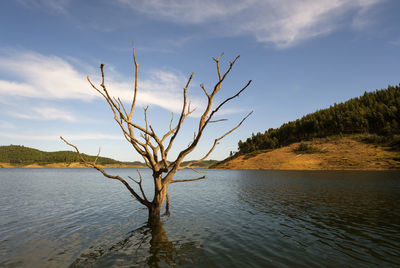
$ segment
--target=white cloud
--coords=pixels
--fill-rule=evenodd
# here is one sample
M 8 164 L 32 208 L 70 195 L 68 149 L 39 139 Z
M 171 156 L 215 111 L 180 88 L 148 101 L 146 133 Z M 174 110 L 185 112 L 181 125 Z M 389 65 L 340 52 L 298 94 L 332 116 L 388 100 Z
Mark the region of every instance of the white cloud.
M 0 96 L 8 96 L 43 99 L 76 99 L 89 101 L 95 98 L 101 98 L 100 94 L 94 91 L 86 79 L 86 75 L 77 69 L 77 64 L 55 56 L 46 56 L 38 53 L 27 51 L 3 51 L 0 51 Z M 139 78 L 138 85 L 138 89 L 137 104 L 142 106 L 151 105 L 156 105 L 174 112 L 180 112 L 182 103 L 182 89 L 189 78 L 175 72 L 160 70 L 154 70 L 146 74 L 147 78 Z M 119 98 L 126 103 L 130 103 L 133 96 L 133 84 L 114 71 L 106 68 L 106 84 L 110 94 L 111 95 Z M 62 119 L 72 121 L 74 117 L 65 111 L 57 110 L 50 110 L 55 108 L 50 108 L 46 110 L 42 109 L 34 110 L 35 113 L 28 116 L 37 118 L 42 117 L 48 119 Z M 194 103 L 200 105 L 201 102 L 195 99 Z M 92 81 L 97 84 L 95 77 Z M 24 115 L 19 114 L 20 117 Z
M 60 120 L 73 122 L 77 121 L 77 118 L 70 112 L 59 108 L 51 107 L 33 107 L 35 108 L 28 109 L 24 109 L 24 113 L 18 112 L 10 112 L 10 114 L 16 117 L 25 119 L 42 120 Z
M 295 45 L 299 42 L 331 32 L 346 23 L 358 29 L 365 27 L 365 20 L 363 16 L 371 7 L 383 1 L 373 0 L 255 0 L 196 0 L 192 1 L 180 0 L 118 0 L 121 4 L 148 15 L 181 24 L 197 24 L 212 25 L 213 29 L 219 29 L 221 34 L 252 34 L 260 42 L 274 45 L 281 48 Z
M 370 14 L 373 9 L 369 8 L 372 6 L 376 4 L 384 2 L 385 0 L 377 1 L 379 0 L 359 0 L 360 4 L 360 8 L 357 13 L 353 20 L 352 25 L 353 28 L 360 30 L 366 29 L 369 25 L 373 24 L 373 20 L 371 14 Z
M 95 92 L 89 91 L 87 82 L 85 79 L 85 75 L 79 72 L 68 62 L 56 56 L 45 56 L 34 52 L 20 51 L 6 51 L 0 55 L 0 90 L 0 95 L 8 95 L 34 98 L 53 99 L 82 99 L 89 100 L 96 96 Z M 14 79 L 1 79 L 6 76 L 10 76 Z
M 193 1 L 178 0 L 119 0 L 119 2 L 132 8 L 147 14 L 159 16 L 180 23 L 202 23 L 210 20 L 217 20 L 237 13 L 257 2 L 256 0 L 225 0 L 221 1 L 205 0 L 191 0 Z
M 152 105 L 158 106 L 173 112 L 180 112 L 181 110 L 183 98 L 182 90 L 186 83 L 188 78 L 182 75 L 167 71 L 154 70 L 147 73 L 147 79 L 141 79 L 139 76 L 138 83 L 137 104 L 141 106 Z M 133 91 L 131 83 L 117 81 L 111 78 L 107 83 L 112 95 L 120 97 L 125 103 L 130 103 L 133 96 Z M 200 105 L 201 101 L 195 99 L 191 101 L 195 103 L 195 104 Z
M 53 134 L 55 135 L 50 134 L 46 135 L 32 134 L 26 134 L 12 133 L 0 132 L 0 137 L 11 138 L 9 139 L 18 140 L 42 140 L 46 141 L 55 140 L 60 140 L 60 135 L 58 134 Z M 124 138 L 120 135 L 114 135 L 86 133 L 87 134 L 66 134 L 62 136 L 65 138 L 67 137 L 69 141 L 78 140 L 104 140 L 102 139 L 111 140 L 120 140 Z
M 15 128 L 15 125 L 9 122 L 5 121 L 0 121 L 0 129 L 11 129 Z
M 17 0 L 17 3 L 27 8 L 42 8 L 44 7 L 57 12 L 64 13 L 66 12 L 68 4 L 71 0 Z

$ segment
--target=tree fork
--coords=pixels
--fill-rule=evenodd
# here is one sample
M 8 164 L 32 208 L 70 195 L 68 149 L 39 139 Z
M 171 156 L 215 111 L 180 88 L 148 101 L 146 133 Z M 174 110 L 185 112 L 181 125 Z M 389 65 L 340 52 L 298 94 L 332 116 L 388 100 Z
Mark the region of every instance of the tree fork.
M 96 163 L 97 159 L 93 162 L 87 161 L 80 153 L 77 147 L 61 137 L 60 138 L 68 145 L 74 148 L 78 155 L 80 160 L 86 165 L 94 168 L 103 174 L 105 177 L 118 180 L 125 185 L 135 199 L 147 207 L 149 212 L 148 219 L 150 224 L 156 224 L 160 222 L 160 216 L 161 208 L 166 200 L 166 213 L 169 213 L 169 205 L 170 197 L 167 192 L 168 187 L 171 183 L 184 182 L 189 182 L 206 179 L 205 175 L 199 178 L 172 180 L 177 171 L 184 168 L 191 168 L 190 166 L 196 163 L 204 160 L 210 155 L 221 140 L 241 126 L 244 121 L 250 116 L 252 112 L 248 114 L 236 125 L 224 134 L 215 140 L 211 147 L 203 157 L 185 167 L 181 167 L 184 158 L 195 149 L 209 123 L 216 123 L 226 121 L 226 119 L 213 119 L 221 107 L 233 99 L 237 98 L 244 91 L 248 88 L 252 81 L 250 80 L 235 94 L 224 100 L 213 109 L 213 104 L 214 98 L 221 89 L 224 81 L 234 66 L 239 57 L 239 55 L 231 62 L 225 72 L 222 72 L 220 66 L 220 59 L 222 55 L 217 58 L 213 58 L 217 68 L 218 80 L 209 93 L 202 83 L 200 86 L 207 98 L 207 105 L 199 120 L 197 132 L 194 136 L 193 140 L 186 148 L 179 152 L 177 157 L 172 161 L 168 161 L 168 155 L 179 133 L 186 118 L 196 110 L 191 108 L 190 101 L 188 101 L 187 92 L 193 77 L 193 72 L 189 77 L 185 87 L 183 89 L 183 103 L 178 122 L 173 127 L 173 115 L 171 120 L 169 130 L 163 135 L 159 137 L 147 120 L 147 111 L 148 107 L 144 108 L 144 117 L 145 125 L 141 126 L 133 121 L 133 118 L 138 88 L 138 72 L 139 64 L 136 60 L 134 45 L 133 48 L 133 55 L 135 79 L 133 88 L 134 92 L 132 101 L 130 105 L 130 110 L 127 111 L 122 101 L 118 98 L 111 97 L 106 86 L 104 68 L 104 64 L 100 64 L 101 80 L 100 87 L 98 87 L 87 77 L 89 84 L 105 99 L 113 114 L 114 118 L 121 130 L 124 138 L 129 142 L 137 153 L 141 155 L 146 164 L 153 172 L 154 194 L 153 200 L 149 201 L 146 196 L 142 184 L 142 176 L 138 170 L 139 181 L 127 176 L 138 185 L 139 190 L 136 190 L 122 177 L 109 174 Z

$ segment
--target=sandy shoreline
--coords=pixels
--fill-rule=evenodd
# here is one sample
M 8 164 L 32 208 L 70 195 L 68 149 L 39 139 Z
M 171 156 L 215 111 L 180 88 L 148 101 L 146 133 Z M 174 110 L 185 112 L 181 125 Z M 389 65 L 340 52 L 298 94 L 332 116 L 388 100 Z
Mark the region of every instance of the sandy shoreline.
M 58 163 L 46 164 L 42 165 L 35 163 L 27 165 L 13 165 L 9 163 L 0 163 L 0 168 L 93 168 L 78 162 L 74 162 L 72 163 Z M 119 164 L 109 164 L 105 165 L 98 165 L 99 167 L 104 168 L 147 168 L 144 166 L 135 165 Z
M 366 170 L 389 170 L 400 169 L 400 152 L 388 150 L 382 147 L 370 144 L 366 144 L 349 137 L 342 138 L 329 138 L 315 139 L 306 143 L 313 146 L 317 152 L 309 153 L 299 153 L 294 151 L 299 145 L 299 143 L 295 143 L 288 146 L 270 151 L 263 151 L 255 152 L 240 156 L 220 164 L 211 168 L 220 169 L 265 170 Z M 45 164 L 41 165 L 37 163 L 26 165 L 15 165 L 0 162 L 0 168 L 92 168 L 78 162 Z M 103 168 L 148 168 L 142 165 L 114 164 L 98 165 Z M 208 168 L 206 166 L 193 168 Z

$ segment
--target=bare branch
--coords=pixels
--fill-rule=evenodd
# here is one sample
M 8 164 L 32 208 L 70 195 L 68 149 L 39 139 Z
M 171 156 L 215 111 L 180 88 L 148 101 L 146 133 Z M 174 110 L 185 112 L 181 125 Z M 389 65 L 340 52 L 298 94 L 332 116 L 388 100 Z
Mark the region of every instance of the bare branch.
M 173 112 L 171 112 L 171 119 L 169 127 L 170 131 L 172 130 L 173 116 Z
M 200 171 L 198 170 L 189 166 L 185 166 L 182 168 L 179 169 L 183 169 L 188 168 L 197 173 L 202 174 L 206 172 Z
M 238 93 L 230 97 L 225 100 L 219 105 L 218 106 L 218 107 L 211 112 L 210 116 L 207 121 L 211 121 L 210 120 L 215 113 L 225 104 L 229 101 L 237 97 L 251 84 L 252 80 L 249 80 L 247 84 L 239 91 L 238 92 Z
M 114 97 L 113 98 L 114 101 L 117 105 L 118 110 L 121 110 L 121 106 L 118 100 Z
M 144 118 L 146 130 L 147 133 L 148 131 L 148 126 L 147 115 L 147 111 L 149 107 L 148 105 L 142 109 L 144 109 Z M 148 135 L 149 134 L 145 134 L 145 136 L 144 136 L 147 143 L 149 142 Z
M 128 117 L 127 111 L 126 110 L 121 100 L 120 99 L 119 97 L 118 100 L 118 101 L 120 105 L 123 109 L 125 116 Z
M 68 145 L 74 148 L 78 155 L 80 159 L 85 165 L 90 166 L 101 172 L 105 177 L 118 180 L 122 183 L 124 184 L 124 185 L 136 199 L 137 200 L 144 205 L 148 207 L 152 204 L 139 196 L 122 177 L 118 176 L 119 175 L 115 176 L 109 174 L 102 168 L 93 162 L 90 162 L 84 159 L 83 157 L 76 146 L 70 143 L 60 136 L 60 139 L 63 141 Z
M 188 182 L 200 180 L 208 178 L 205 176 L 204 176 L 197 178 L 193 179 L 189 179 L 175 180 L 171 180 L 170 184 L 171 183 L 184 182 Z
M 87 76 L 87 79 L 91 86 L 99 93 L 106 99 L 107 99 L 103 92 L 100 91 L 91 81 L 89 76 Z
M 241 57 L 240 56 L 239 54 L 231 63 L 230 61 L 230 65 L 226 72 L 221 76 L 219 68 L 219 61 L 217 61 L 217 66 L 219 77 L 219 81 L 214 87 L 214 89 L 211 95 L 212 96 L 213 96 L 220 90 L 222 82 L 223 82 L 228 74 L 229 74 L 237 60 Z
M 60 137 L 66 144 L 74 148 L 78 155 L 80 160 L 86 165 L 94 168 L 101 172 L 105 177 L 118 180 L 125 185 L 135 199 L 149 208 L 151 215 L 154 211 L 154 207 L 159 208 L 167 197 L 167 212 L 169 207 L 169 200 L 170 196 L 167 192 L 167 188 L 170 183 L 195 181 L 205 179 L 205 176 L 192 179 L 173 180 L 174 176 L 179 169 L 185 157 L 194 150 L 202 136 L 205 129 L 209 123 L 215 123 L 225 121 L 228 119 L 219 119 L 213 120 L 213 116 L 219 111 L 221 107 L 231 100 L 239 96 L 250 84 L 251 80 L 240 90 L 234 95 L 224 100 L 214 109 L 213 104 L 214 98 L 221 88 L 222 84 L 229 73 L 240 56 L 236 57 L 225 71 L 221 73 L 220 60 L 223 54 L 216 58 L 213 58 L 216 64 L 218 81 L 208 92 L 203 84 L 199 85 L 207 97 L 207 104 L 200 118 L 198 128 L 194 133 L 193 140 L 185 149 L 181 151 L 173 162 L 168 162 L 167 157 L 180 130 L 186 118 L 196 110 L 191 108 L 191 102 L 188 100 L 187 91 L 194 74 L 192 73 L 188 79 L 186 85 L 183 89 L 183 103 L 181 112 L 178 121 L 174 123 L 174 114 L 172 113 L 168 131 L 164 135 L 159 138 L 148 120 L 147 114 L 148 106 L 144 108 L 144 126 L 132 122 L 137 97 L 138 85 L 138 69 L 139 65 L 136 60 L 134 44 L 132 42 L 132 50 L 134 66 L 135 79 L 133 89 L 133 97 L 130 109 L 125 108 L 124 104 L 121 99 L 110 96 L 105 84 L 104 64 L 100 64 L 101 78 L 101 82 L 100 86 L 95 86 L 87 76 L 87 78 L 90 84 L 107 102 L 114 115 L 114 119 L 120 127 L 125 138 L 143 158 L 146 164 L 153 172 L 152 176 L 154 180 L 154 199 L 150 202 L 147 198 L 143 189 L 142 181 L 142 177 L 138 169 L 139 180 L 127 177 L 140 186 L 135 191 L 122 177 L 110 175 L 96 163 L 100 154 L 100 148 L 94 163 L 85 159 L 76 146 L 72 144 Z M 204 157 L 196 161 L 189 162 L 184 168 L 189 168 L 196 172 L 202 173 L 191 166 L 204 160 L 209 156 L 221 139 L 222 139 L 234 131 L 250 116 L 251 112 L 245 117 L 233 128 L 220 137 L 215 140 L 211 148 Z
M 199 124 L 199 135 L 198 137 L 200 138 L 202 132 L 206 126 L 208 122 L 209 121 L 210 121 L 212 117 L 210 114 L 209 118 L 208 115 L 211 109 L 213 100 L 217 92 L 221 89 L 222 83 L 225 79 L 232 69 L 235 63 L 240 56 L 239 54 L 230 64 L 229 68 L 227 69 L 223 75 L 221 75 L 219 67 L 219 56 L 217 59 L 213 59 L 215 60 L 217 64 L 217 68 L 219 79 L 220 80 L 216 83 L 212 92 L 208 98 L 208 103 L 206 108 L 204 112 L 201 117 Z M 208 116 L 208 120 L 206 120 L 206 119 Z
M 128 117 L 128 121 L 130 121 L 133 115 L 135 105 L 136 101 L 137 93 L 137 87 L 138 75 L 138 71 L 139 63 L 137 63 L 135 54 L 134 43 L 132 42 L 133 60 L 134 60 L 135 70 L 135 74 L 134 91 L 134 96 L 132 102 L 130 113 Z
M 217 119 L 219 120 L 214 120 L 208 122 L 210 123 L 215 123 L 229 120 L 227 119 Z
M 235 127 L 230 130 L 220 137 L 214 140 L 213 146 L 211 148 L 205 156 L 200 159 L 189 163 L 185 168 L 189 168 L 194 164 L 196 164 L 206 159 L 212 152 L 219 143 L 220 139 L 221 140 L 228 135 L 241 126 L 244 121 L 254 112 L 252 111 L 244 117 Z
M 200 84 L 200 86 L 207 97 L 209 98 L 210 96 L 204 86 L 204 84 Z
M 167 176 L 168 180 L 172 180 L 172 174 L 175 174 L 176 170 L 178 170 L 180 165 L 185 157 L 191 152 L 192 152 L 197 145 L 202 136 L 204 130 L 216 112 L 226 103 L 232 99 L 239 96 L 241 92 L 242 92 L 251 84 L 251 80 L 237 93 L 233 96 L 225 100 L 215 109 L 210 113 L 212 105 L 213 100 L 216 94 L 220 89 L 223 81 L 232 69 L 235 63 L 240 56 L 237 56 L 230 64 L 229 68 L 225 72 L 221 77 L 214 87 L 214 89 L 208 98 L 208 102 L 207 106 L 200 119 L 198 133 L 196 137 L 192 143 L 185 149 L 180 152 L 174 162 L 171 163 L 172 168 L 169 172 Z M 218 143 L 218 140 L 217 140 L 210 151 L 206 156 L 207 157 L 212 151 Z M 217 71 L 219 71 L 219 58 L 215 59 L 217 63 Z M 232 132 L 235 128 L 228 132 L 225 136 Z
M 149 202 L 144 192 L 142 185 L 142 178 L 141 174 L 137 168 L 137 172 L 139 176 L 139 181 L 136 181 L 136 180 L 129 176 L 128 177 L 137 184 L 139 185 L 139 188 L 143 197 L 143 199 L 147 201 L 148 202 Z
M 149 143 L 144 144 L 135 139 L 132 127 L 136 128 L 146 134 L 151 136 L 151 133 L 147 130 L 131 122 L 129 118 L 126 118 L 123 114 L 121 110 L 121 106 L 116 104 L 111 96 L 110 96 L 104 83 L 104 64 L 101 64 L 100 66 L 102 77 L 102 81 L 101 86 L 103 89 L 103 93 L 92 83 L 88 77 L 89 82 L 95 90 L 99 92 L 106 100 L 114 114 L 114 118 L 116 122 L 120 125 L 120 127 L 123 132 L 126 139 L 131 143 L 134 148 L 145 160 L 146 164 L 150 164 L 150 167 L 155 167 L 157 161 L 154 159 L 146 145 Z M 124 121 L 128 125 L 129 133 L 127 131 L 122 122 Z M 142 148 L 138 147 L 141 146 Z
M 221 55 L 216 58 L 214 58 L 212 59 L 216 62 L 217 68 L 217 69 L 219 80 L 221 80 L 221 74 L 219 64 L 219 60 L 224 54 L 225 53 L 221 53 Z
M 138 184 L 139 182 L 135 180 L 135 179 L 130 176 L 127 177 L 132 180 L 134 182 Z
M 187 102 L 187 89 L 192 79 L 194 74 L 192 73 L 189 78 L 186 85 L 183 90 L 183 95 L 184 95 L 182 111 L 180 117 L 180 118 L 176 127 L 176 129 L 173 135 L 170 140 L 168 145 L 165 151 L 167 155 L 169 151 L 170 150 L 174 140 L 176 138 L 177 134 L 178 133 L 183 122 L 186 117 L 185 113 Z
M 98 153 L 94 162 L 95 165 L 99 157 L 101 151 L 101 147 L 99 147 Z
M 168 138 L 171 134 L 174 134 L 177 130 L 178 125 L 176 126 L 165 134 L 164 135 L 162 139 L 160 141 L 163 143 L 167 137 Z M 188 116 L 193 113 L 196 109 L 192 109 L 194 110 L 191 110 L 186 113 L 185 114 L 183 120 L 182 118 L 182 123 L 183 123 L 187 116 Z

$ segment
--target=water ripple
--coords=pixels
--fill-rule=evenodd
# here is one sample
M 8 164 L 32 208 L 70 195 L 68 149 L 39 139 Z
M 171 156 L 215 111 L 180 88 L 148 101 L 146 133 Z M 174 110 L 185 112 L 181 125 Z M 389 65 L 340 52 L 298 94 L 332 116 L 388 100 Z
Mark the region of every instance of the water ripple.
M 166 267 L 170 266 L 199 267 L 364 267 L 376 266 L 400 267 L 400 172 L 297 172 L 275 171 L 227 171 L 219 170 L 207 171 L 208 180 L 192 183 L 171 185 L 171 216 L 163 218 L 164 227 L 156 233 L 145 224 L 147 211 L 133 200 L 120 183 L 105 179 L 93 170 L 55 169 L 43 170 L 1 169 L 0 174 L 0 267 L 7 267 L 130 267 L 135 266 Z M 145 191 L 150 196 L 152 191 L 149 171 L 143 171 Z M 127 169 L 111 170 L 126 177 L 136 171 Z M 179 172 L 176 178 L 187 178 L 191 174 L 187 171 Z

